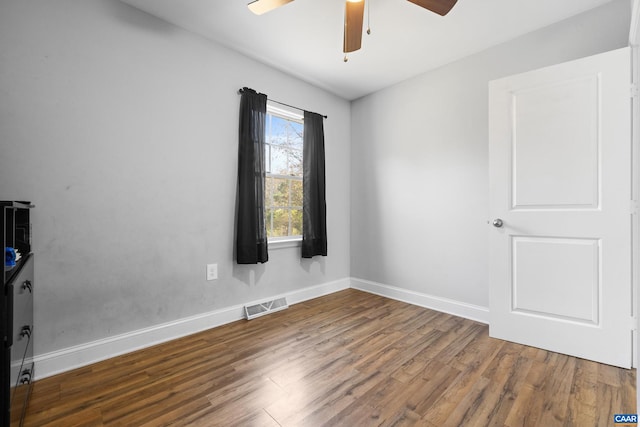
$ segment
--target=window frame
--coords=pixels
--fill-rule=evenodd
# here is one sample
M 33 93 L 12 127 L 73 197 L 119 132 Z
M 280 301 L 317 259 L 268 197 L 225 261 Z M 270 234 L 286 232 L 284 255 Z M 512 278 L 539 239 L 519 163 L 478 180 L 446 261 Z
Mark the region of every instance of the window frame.
M 267 103 L 267 117 L 272 116 L 278 117 L 282 119 L 298 123 L 304 126 L 304 116 L 300 111 L 283 105 L 277 104 L 268 100 Z M 302 234 L 299 235 L 268 237 L 269 248 L 277 249 L 281 248 L 301 246 L 302 238 Z M 302 184 L 303 177 L 271 173 L 266 171 L 266 178 L 279 179 L 285 179 L 289 181 L 298 181 Z M 265 214 L 265 221 L 268 231 L 271 230 L 272 222 L 271 216 L 267 214 L 267 208 L 273 207 L 268 200 L 264 200 Z M 265 145 L 271 146 L 266 137 L 270 136 L 269 121 L 265 129 Z M 289 204 L 283 207 L 290 210 L 292 208 L 291 201 L 291 194 L 289 191 Z M 265 161 L 271 161 L 267 159 L 265 154 Z M 264 192 L 266 197 L 267 191 Z M 302 206 L 298 206 L 302 210 Z M 265 152 L 267 151 L 265 146 Z

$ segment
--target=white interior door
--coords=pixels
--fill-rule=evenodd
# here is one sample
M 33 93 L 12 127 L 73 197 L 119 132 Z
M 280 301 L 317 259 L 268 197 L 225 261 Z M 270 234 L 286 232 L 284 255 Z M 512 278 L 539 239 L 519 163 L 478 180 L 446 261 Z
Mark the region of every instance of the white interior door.
M 492 226 L 490 232 L 490 336 L 622 367 L 630 367 L 632 359 L 631 198 L 630 49 L 626 48 L 490 82 L 490 127 L 490 211 Z

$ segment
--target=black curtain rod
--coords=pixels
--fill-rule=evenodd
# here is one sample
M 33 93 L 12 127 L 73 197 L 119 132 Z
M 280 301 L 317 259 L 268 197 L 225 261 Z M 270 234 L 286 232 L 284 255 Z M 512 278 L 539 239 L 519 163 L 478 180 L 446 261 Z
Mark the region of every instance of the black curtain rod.
M 278 101 L 268 98 L 269 101 L 274 102 L 281 105 L 296 109 L 302 111 L 309 111 L 298 107 L 288 104 Z M 241 94 L 246 90 L 250 90 L 256 92 L 256 91 L 250 88 L 245 87 L 238 90 L 238 93 Z M 318 114 L 320 115 L 326 119 L 329 117 L 326 115 Z M 317 114 L 319 113 L 314 113 Z

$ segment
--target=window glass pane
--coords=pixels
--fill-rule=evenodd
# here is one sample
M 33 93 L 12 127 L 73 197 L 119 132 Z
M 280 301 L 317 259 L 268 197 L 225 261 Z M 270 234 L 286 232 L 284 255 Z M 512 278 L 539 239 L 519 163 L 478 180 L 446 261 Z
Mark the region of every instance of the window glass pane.
M 279 237 L 288 236 L 289 220 L 289 213 L 288 209 L 276 208 L 278 209 L 272 209 L 273 224 L 272 233 L 270 237 Z
M 302 144 L 303 134 L 303 130 L 304 128 L 302 123 L 295 122 L 293 121 L 289 121 L 290 125 L 293 131 L 299 140 L 299 143 Z
M 303 207 L 303 184 L 302 180 L 291 180 L 291 207 Z
M 270 173 L 302 176 L 302 160 L 303 138 L 303 124 L 292 121 L 276 116 L 269 115 L 269 124 L 267 132 L 267 143 L 271 147 L 265 154 L 269 160 L 267 162 Z
M 293 209 L 290 211 L 291 221 L 291 235 L 302 235 L 302 227 L 303 215 L 301 209 Z
M 286 142 L 286 136 L 288 125 L 288 120 L 277 116 L 270 115 L 270 132 L 267 136 L 267 141 L 271 144 L 276 145 L 280 145 Z
M 265 206 L 270 207 L 268 206 L 272 206 L 273 196 L 273 179 L 267 176 L 265 180 Z
M 267 231 L 267 236 L 268 238 L 273 237 L 272 228 L 272 211 L 273 210 L 268 207 L 267 206 L 265 217 L 265 223 Z
M 284 207 L 289 206 L 289 179 L 283 179 L 273 178 L 273 202 L 272 206 L 277 207 Z
M 276 145 L 271 147 L 271 168 L 270 172 L 274 174 L 288 175 L 289 168 L 288 167 L 288 151 L 286 146 L 280 146 Z
M 275 145 L 271 146 L 267 145 L 265 152 L 267 171 L 274 174 L 302 176 L 302 150 L 288 145 Z
M 267 136 L 268 142 L 275 145 L 288 145 L 293 146 L 298 145 L 302 146 L 303 134 L 303 124 L 288 120 L 281 117 L 270 115 L 270 130 Z
M 302 149 L 295 149 L 291 148 L 288 152 L 288 174 L 296 176 L 302 177 Z

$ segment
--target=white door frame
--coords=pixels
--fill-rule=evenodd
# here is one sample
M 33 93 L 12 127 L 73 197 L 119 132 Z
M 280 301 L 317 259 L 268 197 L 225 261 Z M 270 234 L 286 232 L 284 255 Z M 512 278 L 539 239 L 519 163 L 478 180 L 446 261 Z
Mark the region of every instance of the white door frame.
M 638 208 L 640 200 L 640 97 L 638 94 L 638 88 L 640 85 L 640 45 L 636 44 L 631 44 L 632 60 L 632 88 L 633 92 L 632 109 L 632 192 L 634 203 L 634 213 L 632 225 L 633 233 L 632 239 L 633 265 L 633 292 L 635 304 L 633 311 L 634 318 L 636 318 L 636 328 L 633 335 L 636 344 L 633 361 L 634 361 L 633 367 L 638 367 L 638 357 L 640 353 L 640 343 L 637 338 L 637 329 L 638 307 L 640 307 L 640 293 L 638 292 L 640 269 L 640 261 L 638 255 L 640 252 L 640 224 Z M 640 0 L 634 0 L 634 4 L 640 4 Z
M 633 286 L 632 288 L 634 305 L 633 310 L 633 315 L 636 320 L 636 328 L 633 334 L 634 344 L 633 366 L 638 368 L 638 356 L 640 352 L 640 344 L 637 331 L 638 307 L 640 307 L 640 292 L 638 292 L 640 280 L 640 222 L 638 210 L 638 205 L 640 201 L 640 96 L 638 96 L 638 87 L 640 87 L 640 0 L 632 0 L 632 14 L 629 38 L 632 54 L 632 77 L 634 90 L 632 108 L 632 190 L 635 207 L 632 226 L 633 233 L 632 238 L 632 250 L 633 256 L 632 269 Z M 640 376 L 637 376 L 636 393 L 637 407 L 640 411 Z

